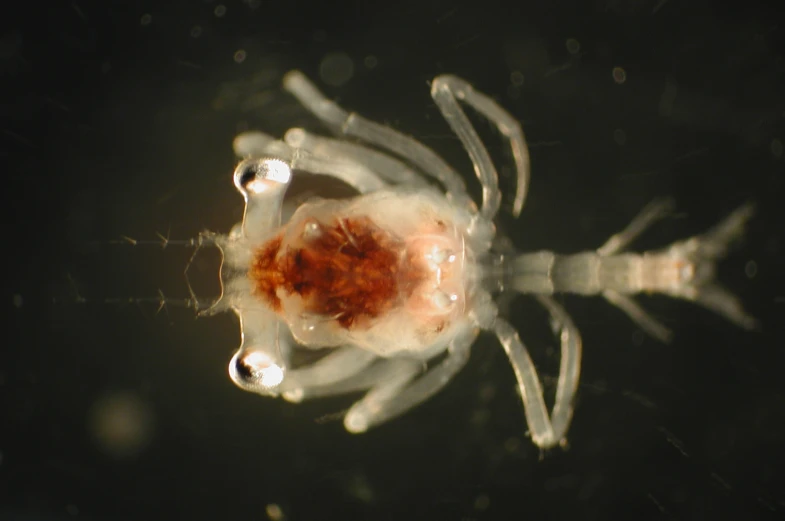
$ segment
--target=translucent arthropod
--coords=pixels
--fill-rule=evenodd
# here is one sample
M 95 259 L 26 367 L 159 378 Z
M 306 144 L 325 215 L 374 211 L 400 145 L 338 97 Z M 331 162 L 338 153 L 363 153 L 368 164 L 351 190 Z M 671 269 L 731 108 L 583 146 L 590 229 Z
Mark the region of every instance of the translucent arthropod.
M 581 337 L 572 319 L 552 295 L 559 292 L 604 296 L 652 335 L 666 341 L 671 332 L 637 305 L 631 297 L 638 292 L 659 293 L 699 303 L 744 327 L 753 328 L 756 322 L 745 313 L 735 298 L 713 281 L 715 260 L 721 257 L 753 211 L 745 204 L 708 232 L 648 253 L 624 253 L 626 246 L 647 227 L 669 210 L 669 201 L 654 201 L 627 227 L 596 250 L 563 256 L 547 251 L 519 254 L 496 236 L 494 222 L 501 198 L 495 166 L 458 102 L 464 103 L 492 122 L 509 142 L 518 177 L 513 213 L 519 215 L 527 193 L 529 161 L 524 135 L 518 122 L 491 99 L 453 75 L 434 78 L 430 94 L 469 155 L 483 190 L 480 208 L 468 196 L 462 177 L 433 151 L 412 138 L 346 111 L 325 97 L 297 70 L 284 76 L 283 87 L 341 138 L 318 137 L 299 128 L 289 129 L 282 142 L 259 132 L 244 133 L 235 139 L 235 151 L 243 159 L 234 171 L 234 183 L 246 201 L 244 218 L 228 235 L 212 237 L 224 254 L 221 276 L 224 293 L 210 311 L 233 310 L 241 320 L 242 344 L 230 364 L 230 377 L 243 389 L 292 401 L 362 391 L 366 394 L 349 409 L 343 423 L 350 432 L 362 432 L 407 411 L 439 391 L 467 363 L 470 348 L 481 329 L 495 333 L 506 352 L 517 379 L 532 440 L 538 447 L 549 448 L 563 441 L 569 426 L 580 372 Z M 507 291 L 533 295 L 549 313 L 561 345 L 561 360 L 554 408 L 548 412 L 536 368 L 516 331 L 498 312 L 494 298 Z M 352 186 L 360 194 L 350 199 L 307 201 L 282 225 L 283 198 L 295 170 L 335 177 Z M 324 356 L 300 367 L 292 364 L 296 350 L 319 350 Z

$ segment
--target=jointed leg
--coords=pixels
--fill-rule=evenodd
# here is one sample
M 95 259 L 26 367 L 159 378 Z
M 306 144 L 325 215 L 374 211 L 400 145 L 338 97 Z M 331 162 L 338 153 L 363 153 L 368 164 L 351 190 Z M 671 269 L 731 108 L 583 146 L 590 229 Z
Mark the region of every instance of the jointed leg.
M 457 204 L 470 209 L 473 205 L 467 193 L 465 184 L 460 175 L 433 151 L 416 140 L 386 126 L 370 121 L 355 113 L 349 113 L 327 98 L 300 71 L 291 71 L 283 77 L 283 87 L 299 100 L 301 104 L 318 118 L 344 135 L 351 136 L 395 153 L 402 158 L 419 167 L 425 173 L 433 177 L 443 184 L 449 198 Z
M 284 379 L 276 390 L 280 393 L 286 393 L 285 397 L 291 401 L 295 401 L 290 398 L 299 395 L 304 396 L 306 388 L 330 386 L 349 379 L 368 368 L 378 358 L 372 353 L 352 347 L 342 347 L 333 351 L 313 364 L 300 368 L 287 371 Z
M 396 367 L 391 359 L 377 359 L 364 369 L 344 379 L 325 385 L 305 386 L 282 393 L 283 398 L 290 402 L 297 403 L 307 400 L 348 394 L 367 390 L 371 388 L 379 381 L 385 378 L 388 373 Z
M 429 186 L 425 178 L 394 157 L 367 147 L 352 142 L 323 137 L 298 128 L 289 130 L 284 138 L 289 145 L 307 150 L 315 156 L 344 160 L 348 159 L 357 164 L 363 165 L 387 182 L 412 186 Z
M 672 331 L 666 326 L 646 312 L 635 300 L 628 296 L 614 291 L 607 290 L 601 294 L 608 302 L 617 307 L 622 311 L 639 327 L 648 334 L 664 343 L 669 343 L 672 337 Z
M 666 216 L 673 210 L 674 204 L 673 200 L 669 198 L 657 199 L 651 202 L 620 232 L 610 237 L 596 252 L 601 256 L 609 256 L 622 252 L 627 246 L 656 221 Z
M 570 425 L 573 409 L 573 402 L 579 379 L 582 348 L 581 338 L 578 330 L 565 310 L 551 298 L 546 296 L 538 296 L 538 300 L 549 311 L 561 343 L 561 360 L 555 401 L 550 416 L 545 405 L 542 387 L 535 366 L 515 329 L 503 319 L 497 318 L 493 329 L 509 358 L 517 379 L 523 402 L 527 422 L 533 443 L 542 448 L 550 448 L 562 442 Z
M 471 85 L 462 79 L 451 75 L 441 75 L 433 81 L 431 93 L 433 98 L 442 111 L 453 130 L 458 135 L 471 156 L 484 190 L 484 207 L 488 206 L 486 217 L 492 218 L 498 208 L 498 182 L 495 169 L 485 149 L 456 100 L 462 101 L 491 121 L 509 141 L 517 174 L 516 193 L 513 206 L 513 215 L 517 217 L 521 212 L 528 188 L 530 175 L 530 160 L 525 138 L 519 122 L 493 100 L 484 94 L 473 89 Z M 486 194 L 486 187 L 491 191 L 495 190 L 497 194 Z
M 347 418 L 345 423 L 349 431 L 356 432 L 362 432 L 358 430 L 351 430 L 364 422 L 368 427 L 381 424 L 404 413 L 422 403 L 441 390 L 465 365 L 469 358 L 471 346 L 477 335 L 477 331 L 471 331 L 452 341 L 447 351 L 447 356 L 437 365 L 429 369 L 422 375 L 401 389 L 398 393 L 383 400 L 378 400 L 375 408 L 359 404 L 351 410 Z M 360 415 L 366 416 L 363 420 L 359 420 Z
M 596 252 L 601 256 L 610 256 L 620 253 L 643 232 L 655 222 L 672 212 L 675 203 L 670 197 L 652 201 L 620 232 L 610 237 Z M 601 294 L 610 303 L 622 311 L 645 332 L 665 343 L 669 342 L 672 336 L 671 330 L 647 312 L 629 296 L 613 291 L 605 291 Z
M 271 156 L 288 162 L 292 170 L 300 170 L 315 174 L 330 176 L 340 180 L 355 188 L 359 193 L 369 193 L 383 188 L 387 185 L 376 173 L 362 164 L 346 157 L 324 155 L 308 147 L 310 143 L 304 138 L 302 129 L 291 129 L 285 136 L 286 142 L 280 141 L 260 132 L 246 132 L 235 138 L 234 145 L 235 153 L 240 157 L 259 157 Z
M 466 99 L 466 92 L 472 90 L 470 86 L 461 80 L 451 76 L 439 76 L 432 82 L 431 95 L 447 122 L 458 137 L 471 158 L 474 169 L 482 187 L 482 200 L 481 215 L 490 221 L 494 218 L 500 206 L 501 196 L 498 185 L 498 175 L 494 165 L 484 145 L 456 99 Z
M 349 410 L 344 419 L 344 426 L 350 433 L 362 433 L 372 426 L 387 419 L 385 412 L 386 408 L 395 398 L 415 377 L 422 369 L 422 362 L 416 360 L 399 358 L 387 361 L 386 370 L 361 400 L 355 403 Z

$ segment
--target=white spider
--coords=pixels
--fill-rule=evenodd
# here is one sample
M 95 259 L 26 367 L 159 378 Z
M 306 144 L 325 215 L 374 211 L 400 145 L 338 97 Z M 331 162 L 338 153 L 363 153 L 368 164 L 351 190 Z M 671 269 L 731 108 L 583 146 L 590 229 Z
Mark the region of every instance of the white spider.
M 743 205 L 709 232 L 649 253 L 621 253 L 629 243 L 670 208 L 670 201 L 653 201 L 631 224 L 597 250 L 562 256 L 548 251 L 519 254 L 501 245 L 493 223 L 501 202 L 496 168 L 458 101 L 464 103 L 492 122 L 509 142 L 518 178 L 513 210 L 516 217 L 522 209 L 529 182 L 529 158 L 524 135 L 518 122 L 495 102 L 456 76 L 438 76 L 432 81 L 431 96 L 468 153 L 483 189 L 480 209 L 468 195 L 462 177 L 437 154 L 413 138 L 349 112 L 324 97 L 302 73 L 293 70 L 283 78 L 283 87 L 342 139 L 317 136 L 293 127 L 281 141 L 257 132 L 242 134 L 235 139 L 235 151 L 243 159 L 234 171 L 234 183 L 246 201 L 244 219 L 228 235 L 212 237 L 223 253 L 221 298 L 209 311 L 233 310 L 241 320 L 242 342 L 229 367 L 231 378 L 241 388 L 267 396 L 281 396 L 290 401 L 361 391 L 366 393 L 346 413 L 343 424 L 351 432 L 362 432 L 409 410 L 439 391 L 467 362 L 471 347 L 481 329 L 495 333 L 507 354 L 517 379 L 532 440 L 538 447 L 549 448 L 563 441 L 571 420 L 581 361 L 581 337 L 569 315 L 551 296 L 557 292 L 602 296 L 625 312 L 645 331 L 667 342 L 670 331 L 639 307 L 631 297 L 638 292 L 660 293 L 700 303 L 746 328 L 756 325 L 733 296 L 712 282 L 715 260 L 722 256 L 752 213 L 752 204 Z M 531 294 L 548 310 L 561 345 L 561 360 L 554 408 L 548 413 L 536 367 L 512 325 L 498 314 L 493 296 L 506 291 Z M 360 194 L 350 199 L 311 200 L 300 206 L 285 224 L 280 223 L 283 198 L 295 170 L 331 176 L 351 185 Z M 292 360 L 296 350 L 319 350 L 326 354 L 313 363 L 294 367 Z

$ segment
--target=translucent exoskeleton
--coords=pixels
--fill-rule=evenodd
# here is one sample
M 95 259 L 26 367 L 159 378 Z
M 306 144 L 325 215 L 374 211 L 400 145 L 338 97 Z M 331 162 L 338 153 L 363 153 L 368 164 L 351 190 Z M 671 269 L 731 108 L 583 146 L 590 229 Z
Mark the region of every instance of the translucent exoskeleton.
M 244 219 L 225 236 L 212 237 L 225 255 L 221 271 L 222 297 L 208 312 L 233 310 L 241 320 L 242 344 L 230 363 L 230 376 L 239 387 L 266 396 L 280 396 L 292 402 L 331 395 L 365 392 L 344 416 L 345 429 L 357 434 L 406 412 L 442 389 L 467 362 L 471 347 L 481 329 L 494 333 L 507 354 L 517 380 L 532 441 L 543 449 L 563 443 L 573 414 L 573 401 L 579 381 L 582 345 L 578 327 L 552 295 L 561 292 L 603 296 L 653 336 L 667 342 L 671 332 L 633 301 L 635 293 L 659 293 L 699 303 L 747 329 L 756 324 L 730 293 L 714 282 L 714 264 L 740 234 L 753 209 L 751 204 L 743 205 L 711 230 L 656 251 L 629 254 L 624 250 L 643 230 L 670 210 L 670 200 L 652 202 L 627 227 L 596 250 L 562 256 L 549 251 L 518 253 L 496 235 L 494 221 L 502 200 L 495 166 L 460 104 L 464 104 L 489 120 L 509 142 L 517 175 L 513 214 L 520 214 L 529 184 L 529 155 L 520 124 L 494 101 L 456 76 L 437 76 L 431 84 L 431 96 L 468 153 L 483 190 L 480 206 L 468 196 L 463 178 L 435 152 L 409 136 L 345 110 L 327 98 L 301 73 L 296 70 L 285 75 L 282 86 L 316 117 L 333 130 L 336 137 L 323 137 L 299 128 L 290 129 L 281 141 L 256 131 L 237 136 L 234 149 L 242 160 L 234 171 L 234 183 L 246 202 Z M 506 291 L 533 295 L 549 313 L 562 350 L 554 407 L 548 412 L 539 375 L 517 331 L 499 314 L 495 299 Z M 296 171 L 335 177 L 355 188 L 358 196 L 347 199 L 311 199 L 282 224 L 283 198 Z M 318 352 L 308 364 L 294 365 L 298 349 Z

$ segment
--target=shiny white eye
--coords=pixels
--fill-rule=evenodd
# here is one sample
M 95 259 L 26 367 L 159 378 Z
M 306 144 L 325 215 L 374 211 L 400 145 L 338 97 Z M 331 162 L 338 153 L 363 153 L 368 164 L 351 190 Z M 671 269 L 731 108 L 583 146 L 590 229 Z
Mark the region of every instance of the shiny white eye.
M 303 238 L 306 240 L 313 240 L 319 238 L 322 234 L 322 229 L 318 222 L 314 221 L 309 221 L 304 225 L 303 234 Z
M 236 354 L 233 362 L 230 366 L 230 375 L 234 381 L 243 387 L 260 387 L 264 390 L 271 390 L 279 385 L 284 380 L 284 371 L 282 367 L 275 363 L 271 357 L 262 351 L 246 351 Z
M 449 294 L 438 290 L 433 293 L 431 300 L 435 307 L 441 310 L 447 310 L 451 308 L 453 304 L 457 301 L 458 297 L 456 294 Z
M 270 158 L 263 159 L 248 159 L 243 161 L 235 168 L 234 179 L 236 187 L 242 192 L 252 195 L 260 194 L 276 188 L 280 185 L 287 185 L 291 179 L 291 168 L 287 163 L 278 159 Z

